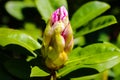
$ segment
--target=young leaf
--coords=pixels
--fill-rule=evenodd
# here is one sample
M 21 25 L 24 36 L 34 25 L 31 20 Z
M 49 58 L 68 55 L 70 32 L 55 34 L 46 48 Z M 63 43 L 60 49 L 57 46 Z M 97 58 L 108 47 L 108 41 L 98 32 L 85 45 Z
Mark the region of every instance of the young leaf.
M 111 5 L 106 4 L 108 3 L 97 1 L 93 1 L 89 2 L 85 4 L 76 11 L 73 15 L 71 19 L 71 24 L 74 30 L 83 25 L 89 21 L 93 19 L 104 12 L 111 7 L 109 6 Z
M 31 71 L 31 73 L 30 77 L 41 77 L 50 75 L 50 74 L 44 71 L 43 70 L 36 66 L 34 66 Z
M 61 77 L 66 75 L 70 75 L 68 74 L 73 72 L 72 71 L 82 68 L 91 68 L 95 69 L 100 72 L 101 72 L 110 68 L 112 68 L 112 67 L 120 62 L 120 52 L 119 48 L 118 48 L 112 44 L 108 43 L 98 43 L 90 45 L 78 50 L 78 51 L 79 52 L 74 55 L 75 57 L 71 57 L 68 61 L 63 68 L 58 71 L 58 75 L 56 76 Z M 71 55 L 73 56 L 74 52 L 72 52 Z
M 18 30 L 11 29 L 7 28 L 0 28 L 0 45 L 4 47 L 7 45 L 11 44 L 15 44 L 21 46 L 25 48 L 33 54 L 30 54 L 35 56 L 37 55 L 33 52 L 33 51 L 37 49 L 40 49 L 41 47 L 41 45 L 35 40 L 30 36 Z
M 24 80 L 28 80 L 30 75 L 31 70 L 30 66 L 26 61 L 18 59 L 13 59 L 15 60 L 9 60 L 4 63 L 4 65 L 7 71 L 11 74 L 19 78 Z
M 98 17 L 98 18 L 92 21 L 82 28 L 80 31 L 75 34 L 76 37 L 79 36 L 87 34 L 91 32 L 93 32 L 100 29 L 107 27 L 113 24 L 117 23 L 117 21 L 115 17 L 111 15 L 107 15 L 107 16 Z
M 37 6 L 38 11 L 39 11 L 42 16 L 42 17 L 45 21 L 46 22 L 47 22 L 51 15 L 54 10 L 52 6 L 51 5 L 51 4 L 49 0 L 35 0 L 35 2 Z

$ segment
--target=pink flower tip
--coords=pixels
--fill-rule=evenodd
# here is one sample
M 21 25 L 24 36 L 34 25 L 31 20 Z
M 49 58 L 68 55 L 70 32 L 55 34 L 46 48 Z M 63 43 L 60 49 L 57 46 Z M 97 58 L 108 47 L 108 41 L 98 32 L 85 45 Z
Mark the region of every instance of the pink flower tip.
M 68 16 L 68 13 L 65 7 L 63 6 L 61 6 L 61 7 L 57 9 L 57 10 L 53 12 L 52 17 L 52 24 L 53 24 L 57 21 L 64 20 L 65 17 Z

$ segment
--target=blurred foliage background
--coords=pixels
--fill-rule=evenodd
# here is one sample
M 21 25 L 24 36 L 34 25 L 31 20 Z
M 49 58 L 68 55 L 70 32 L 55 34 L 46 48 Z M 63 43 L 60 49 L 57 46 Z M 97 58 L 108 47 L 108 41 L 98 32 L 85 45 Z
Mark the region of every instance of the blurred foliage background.
M 109 10 L 102 14 L 103 15 L 110 14 L 114 15 L 117 19 L 118 23 L 109 27 L 103 29 L 92 33 L 88 35 L 85 36 L 89 39 L 85 39 L 89 41 L 85 41 L 87 42 L 92 43 L 95 43 L 93 42 L 100 40 L 98 38 L 98 34 L 99 36 L 102 32 L 104 34 L 105 32 L 105 35 L 109 35 L 109 37 L 107 38 L 105 39 L 107 39 L 110 38 L 109 39 L 111 42 L 115 42 L 117 38 L 118 34 L 119 36 L 120 28 L 120 5 L 119 0 L 99 0 L 98 1 L 102 1 L 106 2 L 111 5 L 111 8 Z M 68 5 L 71 10 L 69 12 L 70 16 L 71 18 L 71 16 L 75 11 L 76 10 L 80 7 L 78 6 L 80 6 L 85 3 L 93 0 L 81 0 L 79 0 L 81 1 L 77 0 L 72 1 L 74 0 L 68 0 Z M 95 0 L 93 1 L 97 1 L 98 0 Z
M 42 34 L 42 30 L 43 32 L 44 31 L 46 24 L 44 20 L 43 20 L 36 7 L 34 7 L 35 4 L 30 2 L 33 0 L 0 0 L 0 27 L 7 27 L 17 29 L 21 29 L 25 28 L 25 26 L 31 25 L 36 27 L 40 29 L 41 31 L 41 32 L 37 33 L 39 31 L 35 31 L 37 32 L 35 34 L 40 34 L 41 37 Z M 107 41 L 111 42 L 115 44 L 119 47 L 120 47 L 118 44 L 120 44 L 120 34 L 119 36 L 120 30 L 120 4 L 119 0 L 99 0 L 98 1 L 102 1 L 106 2 L 111 5 L 111 7 L 108 11 L 101 15 L 110 14 L 114 15 L 117 19 L 118 23 L 110 26 L 110 27 L 105 28 L 89 34 L 85 35 L 86 41 L 86 45 L 93 43 L 99 42 L 102 41 Z M 9 14 L 6 9 L 5 6 L 8 1 L 27 1 L 25 2 L 29 4 L 25 7 L 23 5 L 22 12 L 22 20 L 18 15 L 18 18 L 16 18 Z M 68 4 L 69 16 L 70 20 L 73 14 L 79 7 L 87 2 L 92 1 L 97 1 L 97 0 L 67 0 Z M 110 70 L 109 71 L 109 79 L 112 80 L 112 79 L 119 80 L 120 78 L 119 79 L 120 74 L 120 70 L 119 68 L 120 64 L 117 65 L 113 68 Z M 29 31 L 29 27 L 27 30 Z M 37 35 L 35 38 L 38 37 Z M 22 56 L 23 58 L 25 57 L 23 56 Z M 30 34 L 33 34 L 34 35 L 33 33 Z M 117 45 L 116 43 L 117 41 Z
M 24 26 L 26 22 L 30 22 L 35 23 L 36 26 L 43 29 L 45 28 L 45 21 L 43 20 L 42 19 L 39 14 L 39 13 L 36 8 L 31 6 L 25 7 L 22 9 L 22 13 L 24 17 L 23 20 L 20 20 L 15 18 L 8 13 L 5 8 L 5 5 L 7 1 L 13 1 L 11 0 L 0 0 L 0 26 L 7 26 L 11 28 L 23 28 L 23 26 Z M 97 41 L 96 40 L 92 40 L 94 39 L 98 39 L 99 32 L 107 33 L 107 35 L 110 35 L 110 41 L 114 42 L 115 41 L 117 36 L 118 36 L 120 29 L 119 27 L 120 23 L 119 25 L 120 19 L 119 15 L 120 13 L 120 8 L 119 4 L 120 6 L 119 0 L 99 0 L 102 1 L 106 2 L 111 5 L 111 7 L 108 11 L 101 15 L 110 14 L 112 14 L 117 18 L 118 24 L 113 25 L 110 27 L 97 31 L 97 33 L 96 34 L 92 33 L 90 33 L 92 34 L 88 36 L 87 34 L 86 37 L 89 38 L 93 38 L 93 39 L 89 39 L 89 42 L 92 43 L 93 41 Z M 82 5 L 87 2 L 92 1 L 96 1 L 94 0 L 79 0 L 81 1 L 77 0 L 67 0 L 68 4 L 69 12 L 69 17 L 71 20 L 71 17 L 76 10 Z M 23 0 L 13 0 L 16 1 L 23 1 Z M 24 0 L 25 1 L 27 2 L 28 1 L 29 3 L 29 0 Z M 41 25 L 43 26 L 40 26 Z M 93 36 L 95 37 L 92 37 Z

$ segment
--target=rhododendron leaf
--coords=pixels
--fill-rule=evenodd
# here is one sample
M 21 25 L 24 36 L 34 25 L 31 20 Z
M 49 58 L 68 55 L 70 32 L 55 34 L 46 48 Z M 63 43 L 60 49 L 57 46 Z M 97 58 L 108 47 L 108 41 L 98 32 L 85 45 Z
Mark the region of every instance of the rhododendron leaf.
M 58 75 L 57 75 L 58 77 L 65 76 L 69 75 L 69 74 L 82 68 L 91 68 L 95 69 L 99 72 L 101 72 L 107 69 L 111 68 L 120 62 L 120 49 L 113 45 L 113 44 L 108 43 L 104 42 L 106 43 L 98 43 L 86 46 L 87 47 L 82 48 L 78 48 L 77 50 L 73 50 L 71 53 L 71 55 L 69 55 L 70 57 L 68 61 L 63 68 L 58 71 Z M 70 76 L 71 78 L 74 76 Z M 78 51 L 76 52 L 74 51 Z M 75 56 L 74 54 L 75 53 Z
M 5 69 L 11 74 L 19 78 L 24 80 L 28 80 L 29 78 L 29 77 L 31 70 L 29 63 L 24 60 L 20 59 L 12 59 L 14 60 L 9 60 L 4 63 Z
M 33 37 L 35 40 L 40 39 L 41 39 L 42 34 L 42 30 L 36 27 L 36 25 L 32 23 L 25 23 L 24 27 L 25 28 L 20 30 L 22 31 Z
M 36 56 L 36 52 L 35 54 L 34 50 L 42 48 L 41 47 L 41 45 L 33 38 L 29 35 L 28 35 L 21 31 L 13 29 L 5 28 L 0 28 L 0 45 L 4 47 L 10 44 L 13 44 L 21 46 L 26 49 L 30 52 L 32 53 L 30 54 Z
M 0 80 L 13 80 L 13 79 L 7 72 L 7 70 L 6 72 L 0 63 Z
M 74 35 L 77 36 L 84 35 L 90 33 L 90 32 L 94 32 L 95 31 L 109 26 L 113 24 L 117 23 L 117 22 L 116 18 L 112 15 L 108 15 L 106 16 L 98 17 L 98 18 L 92 21 L 82 28 L 81 27 L 80 31 L 79 31 Z
M 21 20 L 24 18 L 22 11 L 23 8 L 28 7 L 34 7 L 34 4 L 32 0 L 29 0 L 25 1 L 8 1 L 5 5 L 6 10 L 9 14 L 18 19 Z
M 31 73 L 30 77 L 41 77 L 50 75 L 50 74 L 44 71 L 37 66 L 34 66 L 31 71 Z
M 71 24 L 74 30 L 82 26 L 88 22 L 101 14 L 110 8 L 110 5 L 104 2 L 98 1 L 93 1 L 89 2 L 80 7 L 73 15 L 71 20 Z
M 51 15 L 54 10 L 52 6 L 51 5 L 50 1 L 48 0 L 35 0 L 35 2 L 37 6 L 37 8 L 40 13 L 42 17 L 45 21 L 47 24 L 47 22 Z

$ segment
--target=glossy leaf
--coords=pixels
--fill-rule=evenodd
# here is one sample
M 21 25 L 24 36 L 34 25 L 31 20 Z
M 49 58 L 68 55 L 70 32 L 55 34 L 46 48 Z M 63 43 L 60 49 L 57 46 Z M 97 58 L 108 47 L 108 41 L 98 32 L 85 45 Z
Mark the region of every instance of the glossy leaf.
M 103 16 L 96 19 L 89 23 L 85 26 L 78 32 L 74 35 L 77 36 L 78 36 L 87 34 L 95 31 L 109 26 L 113 24 L 117 23 L 117 21 L 115 17 L 111 15 L 106 15 L 108 16 Z
M 108 3 L 97 1 L 92 1 L 90 2 L 89 2 L 80 7 L 73 15 L 71 19 L 71 24 L 74 30 L 81 26 L 85 24 L 89 21 L 93 19 L 98 16 L 104 12 L 111 7 L 110 6 L 110 5 L 106 4 Z
M 31 71 L 31 73 L 30 77 L 41 77 L 50 75 L 50 74 L 44 71 L 43 70 L 36 66 L 34 66 Z
M 30 66 L 26 61 L 18 59 L 13 59 L 15 60 L 10 60 L 5 62 L 4 65 L 7 71 L 11 74 L 19 78 L 24 80 L 28 80 L 30 75 L 31 70 Z
M 49 0 L 35 0 L 35 2 L 37 6 L 37 8 L 40 13 L 42 17 L 45 21 L 46 22 L 47 22 L 51 15 L 54 10 Z
M 18 19 L 21 20 L 23 19 L 22 9 L 26 7 L 34 7 L 34 3 L 30 0 L 28 1 L 23 2 L 25 1 L 8 1 L 5 5 L 6 10 L 9 14 Z
M 36 55 L 33 51 L 37 49 L 40 49 L 41 47 L 41 45 L 35 40 L 30 36 L 18 30 L 11 29 L 7 28 L 0 28 L 0 45 L 4 47 L 10 44 L 15 44 L 21 46 L 25 48 L 33 54 L 30 54 L 36 56 Z
M 73 49 L 69 56 L 68 55 L 69 60 L 67 61 L 71 60 L 75 60 L 77 56 L 78 57 L 79 56 L 79 52 L 80 52 L 82 48 L 80 47 L 76 47 L 78 48 Z
M 108 43 L 104 42 L 106 43 L 98 43 L 87 46 L 81 49 L 80 47 L 77 51 L 77 52 L 72 52 L 70 56 L 69 54 L 70 57 L 72 54 L 72 58 L 71 56 L 68 61 L 63 68 L 58 71 L 58 75 L 57 76 L 59 77 L 67 75 L 70 73 L 72 73 L 72 71 L 82 68 L 91 68 L 95 69 L 100 72 L 101 72 L 107 69 L 112 68 L 112 67 L 120 62 L 120 52 L 119 48 L 118 48 L 112 44 Z M 75 55 L 73 54 L 75 53 Z

